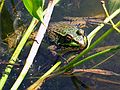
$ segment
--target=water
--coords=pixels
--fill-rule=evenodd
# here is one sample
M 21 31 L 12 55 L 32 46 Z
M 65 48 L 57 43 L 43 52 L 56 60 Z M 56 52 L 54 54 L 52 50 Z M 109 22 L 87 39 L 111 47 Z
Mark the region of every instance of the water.
M 51 21 L 55 22 L 62 21 L 63 19 L 63 17 L 68 17 L 68 16 L 72 17 L 89 16 L 95 16 L 104 15 L 103 10 L 101 7 L 101 3 L 95 0 L 89 1 L 91 0 L 74 0 L 74 2 L 73 2 L 70 0 L 64 1 L 66 0 L 61 0 L 63 1 L 59 3 L 61 4 L 56 5 L 55 9 L 53 13 Z M 23 90 L 25 89 L 35 81 L 39 78 L 34 78 L 40 76 L 52 66 L 55 61 L 54 57 L 52 57 L 50 52 L 47 48 L 49 45 L 43 42 L 35 58 L 34 62 L 25 79 L 19 88 L 19 90 Z M 68 77 L 57 77 L 53 79 L 51 79 L 45 82 L 42 87 L 42 90 L 68 90 L 75 90 L 75 88 L 72 83 L 70 78 Z M 19 58 L 17 63 L 22 65 L 20 66 L 14 66 L 14 68 L 4 88 L 4 90 L 9 90 L 12 85 L 22 69 L 22 68 L 25 63 L 25 59 L 26 59 L 29 52 L 30 47 L 24 48 Z M 83 82 L 89 86 L 90 86 L 96 90 L 113 90 L 111 89 L 119 90 L 120 86 L 120 85 L 108 83 L 109 82 L 99 82 L 96 80 L 92 80 L 88 78 L 82 77 L 81 80 Z M 98 67 L 99 68 L 105 69 L 107 70 L 111 70 L 117 73 L 119 73 L 120 71 L 120 60 L 119 62 L 120 50 L 116 55 L 106 62 Z M 2 28 L 2 35 L 3 33 L 2 38 L 5 38 L 6 36 L 6 31 L 8 35 L 8 33 L 13 32 L 16 27 L 13 27 L 13 25 L 11 25 L 16 19 L 16 17 L 12 10 L 11 3 L 10 5 L 10 0 L 6 0 L 6 7 L 9 12 L 10 22 L 8 22 L 10 23 L 4 22 L 8 24 L 9 28 Z M 115 32 L 113 32 L 110 36 L 105 39 L 107 40 L 105 40 L 96 47 L 116 44 L 120 44 L 120 35 Z M 21 11 L 21 19 L 25 24 L 29 25 L 31 18 L 31 17 L 24 7 L 22 3 L 19 3 L 17 7 L 17 11 Z M 118 82 L 120 81 L 120 78 L 115 76 L 105 76 L 89 74 L 85 74 L 85 76 L 89 76 L 93 78 L 99 77 L 104 79 L 111 80 Z M 80 67 L 82 68 L 86 68 L 91 67 L 91 66 L 96 64 L 96 62 L 100 62 L 99 61 L 104 59 L 104 57 L 109 57 L 104 55 L 104 56 L 97 58 L 88 64 L 88 63 Z M 3 60 L 8 61 L 9 57 L 10 59 L 10 55 L 8 52 L 5 56 L 1 56 L 0 58 Z M 6 65 L 1 64 L 3 65 L 0 66 L 0 70 L 2 73 Z M 3 52 L 8 49 L 7 48 L 3 43 L 1 47 L 2 48 L 4 49 L 2 50 Z M 77 1 L 81 2 L 77 4 L 76 1 Z M 90 30 L 88 29 L 88 32 L 92 31 Z M 20 0 L 16 0 L 16 2 L 18 1 Z M 102 30 L 106 30 L 106 28 Z M 84 90 L 83 87 L 82 90 Z M 104 32 L 99 32 L 102 33 Z

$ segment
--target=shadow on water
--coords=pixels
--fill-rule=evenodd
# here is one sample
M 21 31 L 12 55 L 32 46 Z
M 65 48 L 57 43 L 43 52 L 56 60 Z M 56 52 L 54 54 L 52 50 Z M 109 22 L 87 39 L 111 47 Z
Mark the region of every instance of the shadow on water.
M 97 16 L 104 15 L 100 2 L 95 0 L 73 0 L 75 1 L 69 0 L 63 0 L 58 4 L 57 4 L 53 13 L 51 21 L 54 22 L 63 21 L 63 18 L 66 17 L 79 17 L 84 16 Z M 21 85 L 19 89 L 19 90 L 23 90 L 37 80 L 39 76 L 40 76 L 45 72 L 53 65 L 55 61 L 55 57 L 52 57 L 52 56 L 49 50 L 47 49 L 49 45 L 49 44 L 43 42 L 42 45 L 41 45 L 37 54 L 35 58 L 34 62 L 25 79 Z M 45 82 L 45 83 L 43 86 L 42 90 L 68 90 L 75 90 L 70 78 L 68 77 L 56 77 L 58 78 L 51 79 Z M 5 11 L 2 15 L 3 18 L 1 18 L 2 24 L 1 33 L 2 31 L 2 38 L 6 37 L 6 33 L 9 34 L 9 33 L 14 31 L 13 23 L 16 18 L 13 14 L 9 8 L 9 7 L 12 9 L 10 2 L 6 0 L 6 4 Z M 12 73 L 11 73 L 6 85 L 5 84 L 4 90 L 6 90 L 10 89 L 10 88 L 16 79 L 22 69 L 22 68 L 25 63 L 25 59 L 26 59 L 30 49 L 30 47 L 25 47 L 27 48 L 24 48 L 19 58 L 17 63 L 21 65 L 22 66 L 19 66 L 15 65 L 13 70 Z M 97 82 L 97 81 L 86 78 L 82 77 L 84 78 L 80 78 L 83 82 L 92 87 L 96 90 L 113 90 L 111 89 L 119 90 L 120 86 L 120 85 L 113 84 L 109 83 L 101 82 Z M 120 72 L 120 63 L 119 59 L 120 53 L 119 51 L 117 54 L 108 61 L 98 67 L 103 69 L 110 70 L 114 71 L 118 73 Z M 104 40 L 98 47 L 101 46 L 116 44 L 120 44 L 120 40 L 119 33 L 118 35 L 115 31 L 114 34 L 111 35 Z M 23 23 L 27 23 L 29 26 L 29 24 L 31 17 L 28 13 L 24 7 L 22 3 L 21 3 L 17 6 L 17 10 L 20 11 L 22 11 L 22 15 L 24 15 L 24 17 L 20 19 L 22 19 Z M 120 81 L 119 79 L 120 79 L 119 77 L 109 76 L 109 77 L 97 75 L 88 74 L 84 74 L 87 76 L 104 78 L 105 79 L 112 80 L 118 82 Z M 102 60 L 104 56 L 102 57 L 96 58 L 96 62 L 95 60 L 89 64 L 88 63 L 80 67 L 83 68 L 87 68 L 91 67 L 91 63 L 92 65 L 96 64 L 97 60 Z M 0 56 L 0 59 L 7 61 L 10 57 L 9 51 L 8 53 L 2 56 Z M 0 65 L 0 70 L 2 73 L 6 65 L 2 65 L 4 64 Z M 4 48 L 3 51 L 4 53 L 4 50 L 7 50 L 7 46 L 4 46 L 4 44 L 0 46 L 2 47 L 0 48 Z M 81 88 L 81 90 L 84 90 L 84 88 Z M 20 0 L 16 0 L 16 2 L 18 1 Z M 89 30 L 88 28 L 88 32 L 90 32 Z M 94 28 L 93 26 L 92 30 Z M 107 29 L 102 29 L 105 30 Z
M 5 5 L 4 5 L 2 10 L 1 17 L 1 28 L 2 32 L 1 30 L 2 36 L 2 38 L 4 38 L 8 35 L 7 34 L 14 31 L 13 27 L 12 23 L 13 25 L 13 21 L 10 14 Z

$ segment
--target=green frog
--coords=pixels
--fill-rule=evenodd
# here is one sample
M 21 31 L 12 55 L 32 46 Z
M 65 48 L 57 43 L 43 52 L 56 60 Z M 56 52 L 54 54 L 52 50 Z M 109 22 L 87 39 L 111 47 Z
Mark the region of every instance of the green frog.
M 77 27 L 67 23 L 67 24 L 64 22 L 57 22 L 59 23 L 54 23 L 50 24 L 48 28 L 46 33 L 48 37 L 49 37 L 51 41 L 55 43 L 57 45 L 65 47 L 76 47 L 82 50 L 83 49 L 86 47 L 87 43 L 87 38 L 86 38 L 84 30 L 77 28 Z

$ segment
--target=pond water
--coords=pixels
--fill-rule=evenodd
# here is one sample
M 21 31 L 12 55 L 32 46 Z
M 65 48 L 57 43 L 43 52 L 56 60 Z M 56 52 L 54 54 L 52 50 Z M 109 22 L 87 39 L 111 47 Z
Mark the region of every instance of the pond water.
M 88 17 L 94 16 L 98 17 L 100 16 L 104 16 L 104 12 L 99 1 L 93 0 L 73 0 L 75 1 L 69 0 L 63 0 L 58 4 L 57 4 L 54 10 L 51 20 L 51 22 L 57 22 L 65 20 L 62 18 L 67 17 L 73 17 L 73 18 L 77 17 L 81 17 L 90 16 Z M 35 81 L 37 80 L 39 76 L 40 76 L 52 66 L 50 65 L 53 65 L 55 61 L 55 57 L 52 56 L 50 52 L 47 48 L 50 45 L 48 44 L 47 44 L 43 41 L 42 45 L 41 45 L 37 54 L 35 58 L 34 62 L 25 79 L 19 88 L 19 90 L 24 90 Z M 87 85 L 93 88 L 91 89 L 94 90 L 113 90 L 111 89 L 119 90 L 120 88 L 120 77 L 114 76 L 106 76 L 91 74 L 86 74 L 82 77 L 80 77 L 80 80 Z M 44 83 L 41 90 L 75 90 L 75 88 L 72 82 L 70 77 L 66 77 L 61 76 L 54 78 L 53 78 L 49 80 Z M 14 28 L 15 30 L 18 26 L 18 23 L 14 26 L 13 22 L 16 20 L 16 16 L 13 12 L 12 6 L 10 2 L 10 0 L 6 0 L 5 2 L 6 10 L 8 10 L 7 15 L 8 15 L 6 19 L 4 21 L 1 17 L 2 23 L 3 24 L 1 29 L 2 35 L 2 37 L 0 38 L 4 39 L 9 33 L 14 32 Z M 22 69 L 22 68 L 25 63 L 25 59 L 26 59 L 30 49 L 30 47 L 26 47 L 22 52 L 19 58 L 17 63 L 18 63 L 22 66 L 15 65 L 6 84 L 4 88 L 4 90 L 9 90 L 19 74 Z M 98 68 L 102 69 L 109 70 L 113 71 L 117 73 L 120 73 L 120 56 L 120 51 L 118 51 L 118 53 L 111 58 L 106 62 L 100 65 Z M 27 26 L 29 25 L 30 21 L 32 18 L 26 10 L 23 4 L 19 0 L 15 0 L 15 2 L 17 6 L 16 10 L 19 11 L 19 12 L 21 19 L 19 22 L 21 22 Z M 120 36 L 118 33 L 114 32 L 103 41 L 96 47 L 103 46 L 120 44 Z M 11 55 L 8 51 L 5 55 L 2 55 L 4 51 L 5 52 L 8 49 L 6 44 L 1 43 L 1 53 L 0 60 L 4 60 L 8 61 Z M 89 68 L 93 65 L 94 65 L 101 60 L 102 60 L 110 55 L 111 54 L 106 54 L 101 57 L 95 58 L 92 62 L 84 64 L 85 65 L 78 67 L 85 68 Z M 102 78 L 107 80 L 111 80 L 117 82 L 119 83 L 117 84 L 116 84 L 113 82 L 105 81 L 101 80 L 93 80 L 89 78 Z M 6 65 L 2 64 L 0 66 L 0 72 L 3 72 Z M 86 32 L 88 33 L 86 34 L 90 33 L 93 28 L 95 28 L 96 27 L 92 27 L 91 29 L 88 28 Z M 102 34 L 109 26 L 105 28 L 98 34 Z M 81 87 L 81 90 L 85 90 L 85 88 Z M 2 18 L 5 14 L 4 12 L 4 15 L 2 13 Z M 3 74 L 0 74 L 0 78 L 1 76 Z M 90 76 L 88 79 L 87 76 Z M 98 35 L 96 38 L 99 37 Z M 19 1 L 19 5 L 18 3 Z

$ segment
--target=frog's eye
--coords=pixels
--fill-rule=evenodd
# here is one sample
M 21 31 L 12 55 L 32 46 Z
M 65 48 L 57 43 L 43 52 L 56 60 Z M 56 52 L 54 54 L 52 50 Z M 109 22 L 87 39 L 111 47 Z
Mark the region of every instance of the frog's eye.
M 79 31 L 78 29 L 76 33 L 79 35 L 80 35 L 84 36 L 85 32 L 84 30 L 80 29 Z
M 70 41 L 74 38 L 72 36 L 67 34 L 66 36 L 66 40 L 69 41 Z

